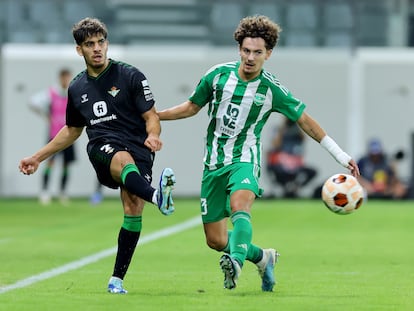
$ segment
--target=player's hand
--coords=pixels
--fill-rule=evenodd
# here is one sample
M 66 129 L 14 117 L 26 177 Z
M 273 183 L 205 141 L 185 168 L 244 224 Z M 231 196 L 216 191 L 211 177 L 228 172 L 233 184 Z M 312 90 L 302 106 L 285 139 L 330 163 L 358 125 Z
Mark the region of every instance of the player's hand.
M 353 176 L 356 177 L 358 177 L 360 174 L 359 168 L 356 162 L 352 159 L 349 161 L 348 168 Z
M 27 157 L 27 158 L 22 159 L 19 164 L 19 171 L 26 175 L 30 175 L 36 172 L 37 168 L 38 170 L 39 163 L 35 158 L 31 157 Z
M 158 136 L 149 134 L 147 138 L 143 144 L 153 152 L 159 151 L 162 147 L 162 142 Z

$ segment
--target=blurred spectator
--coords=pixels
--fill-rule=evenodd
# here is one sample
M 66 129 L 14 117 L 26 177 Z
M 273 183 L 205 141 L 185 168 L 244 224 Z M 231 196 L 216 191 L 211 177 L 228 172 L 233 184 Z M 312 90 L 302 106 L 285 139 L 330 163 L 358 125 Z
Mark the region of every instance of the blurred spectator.
M 267 167 L 270 174 L 274 181 L 282 187 L 284 197 L 291 198 L 298 197 L 300 189 L 306 185 L 315 177 L 317 173 L 315 169 L 304 165 L 304 144 L 305 136 L 303 131 L 298 127 L 296 123 L 286 118 L 278 131 L 272 141 L 272 149 L 268 154 L 267 163 Z
M 408 186 L 401 181 L 397 174 L 396 163 L 404 157 L 404 153 L 401 151 L 397 152 L 391 159 L 388 159 L 386 154 L 384 151 L 380 140 L 376 139 L 373 139 L 368 142 L 367 150 L 367 154 L 361 158 L 358 162 L 361 176 L 359 178 L 360 183 L 364 188 L 369 199 L 372 198 L 402 199 L 407 197 L 408 193 Z
M 57 85 L 54 85 L 34 95 L 30 98 L 29 105 L 32 110 L 44 118 L 48 124 L 48 132 L 47 140 L 49 141 L 54 138 L 61 128 L 65 125 L 66 119 L 67 92 L 72 76 L 71 70 L 64 68 L 59 71 L 59 80 Z M 73 145 L 72 145 L 53 156 L 48 159 L 43 173 L 42 188 L 39 198 L 40 203 L 47 204 L 51 202 L 51 195 L 49 192 L 49 183 L 50 177 L 56 156 L 62 156 L 62 169 L 60 181 L 60 192 L 59 196 L 61 203 L 66 204 L 68 201 L 66 190 L 69 176 L 69 164 L 75 160 L 75 150 Z

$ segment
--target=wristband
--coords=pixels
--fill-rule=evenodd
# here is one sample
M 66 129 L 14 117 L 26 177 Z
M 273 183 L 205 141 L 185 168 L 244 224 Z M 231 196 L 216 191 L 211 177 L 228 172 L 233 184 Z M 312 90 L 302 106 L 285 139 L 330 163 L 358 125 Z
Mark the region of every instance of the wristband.
M 346 168 L 348 168 L 349 164 L 349 161 L 353 158 L 350 156 L 342 150 L 332 138 L 327 135 L 323 137 L 324 138 L 320 141 L 320 145 L 325 149 L 333 156 L 336 161 Z

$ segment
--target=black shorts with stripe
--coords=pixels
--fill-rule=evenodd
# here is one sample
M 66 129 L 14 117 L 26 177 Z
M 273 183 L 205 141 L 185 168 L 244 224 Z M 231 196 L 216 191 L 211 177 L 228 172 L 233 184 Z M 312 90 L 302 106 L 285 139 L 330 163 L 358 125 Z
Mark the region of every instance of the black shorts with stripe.
M 100 183 L 110 188 L 115 189 L 119 188 L 120 184 L 113 179 L 110 170 L 110 166 L 113 156 L 120 151 L 126 151 L 130 153 L 134 160 L 136 165 L 138 168 L 141 175 L 146 179 L 150 185 L 152 181 L 152 169 L 154 158 L 154 153 L 144 146 L 127 146 L 119 141 L 99 140 L 97 141 L 89 142 L 87 148 L 89 159 L 95 170 L 98 179 Z

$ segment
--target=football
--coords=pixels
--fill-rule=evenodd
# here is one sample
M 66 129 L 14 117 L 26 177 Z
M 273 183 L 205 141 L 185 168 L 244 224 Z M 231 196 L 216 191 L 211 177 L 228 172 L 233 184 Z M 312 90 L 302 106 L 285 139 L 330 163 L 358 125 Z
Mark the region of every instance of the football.
M 351 175 L 345 174 L 335 174 L 327 179 L 323 185 L 322 190 L 322 199 L 324 203 L 329 210 L 337 214 L 344 215 L 349 214 L 353 212 L 358 209 L 362 205 L 364 196 L 364 191 L 362 187 L 356 178 Z

